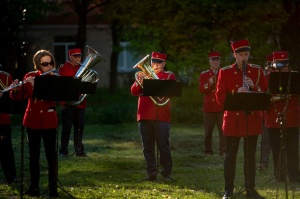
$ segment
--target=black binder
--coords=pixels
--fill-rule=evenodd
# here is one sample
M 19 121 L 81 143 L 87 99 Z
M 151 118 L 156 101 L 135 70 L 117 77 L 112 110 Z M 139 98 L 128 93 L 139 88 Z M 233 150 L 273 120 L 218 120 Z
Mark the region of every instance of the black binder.
M 178 81 L 174 80 L 168 80 L 150 79 L 144 79 L 143 82 L 143 96 L 156 96 L 181 97 L 182 93 L 182 83 Z
M 290 81 L 289 92 L 288 94 L 300 94 L 300 82 L 299 84 L 300 77 L 300 73 L 298 72 L 272 72 L 270 73 L 269 84 L 269 91 L 273 94 L 286 94 L 288 86 L 288 82 Z
M 271 100 L 271 94 L 264 93 L 260 92 L 242 92 L 238 93 L 227 93 L 224 106 L 224 110 L 233 111 L 259 111 L 268 110 L 270 106 Z

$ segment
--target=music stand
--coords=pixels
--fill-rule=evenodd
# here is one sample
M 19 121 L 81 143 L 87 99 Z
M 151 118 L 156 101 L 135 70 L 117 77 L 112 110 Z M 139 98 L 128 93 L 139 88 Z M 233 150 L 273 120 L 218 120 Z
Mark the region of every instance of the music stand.
M 177 97 L 181 97 L 182 93 L 182 83 L 178 81 L 174 80 L 169 80 L 149 79 L 144 79 L 143 82 L 143 96 L 160 96 Z
M 175 97 L 181 97 L 182 93 L 182 83 L 178 81 L 174 80 L 169 80 L 149 79 L 144 79 L 143 82 L 143 91 L 142 95 L 145 96 L 149 96 L 156 97 L 160 96 Z M 157 167 L 157 171 L 155 174 L 159 173 L 159 168 L 160 168 L 158 151 L 157 142 L 156 144 L 156 150 L 157 150 L 156 154 L 157 160 L 156 159 Z M 156 104 L 156 110 L 157 114 L 156 115 L 158 116 L 158 104 Z M 147 176 L 146 178 L 140 181 L 141 182 L 142 182 L 148 178 Z M 171 180 L 175 181 L 172 179 L 171 179 Z M 158 122 L 158 117 L 157 119 Z
M 288 194 L 287 187 L 287 176 L 286 143 L 286 112 L 288 104 L 288 100 L 287 96 L 291 94 L 295 94 L 299 95 L 300 93 L 300 86 L 298 82 L 300 78 L 300 73 L 295 71 L 285 72 L 280 71 L 278 72 L 272 72 L 270 73 L 269 84 L 269 89 L 272 94 L 278 94 L 280 98 L 282 103 L 285 103 L 283 109 L 278 112 L 280 124 L 281 140 L 280 150 L 282 150 L 283 157 L 283 166 L 286 196 L 286 198 Z M 280 169 L 281 165 L 279 164 L 277 167 L 277 171 L 276 170 L 275 177 L 281 173 L 276 173 L 281 170 Z M 281 164 L 280 157 L 281 151 L 280 151 L 279 156 L 279 161 Z
M 227 93 L 223 109 L 229 111 L 245 111 L 246 121 L 246 135 L 248 136 L 248 114 L 252 111 L 259 111 L 268 110 L 270 106 L 271 100 L 271 94 L 269 94 L 261 92 L 241 92 L 239 93 Z M 247 180 L 249 180 L 249 166 L 248 159 L 249 161 L 248 154 L 249 153 L 248 146 L 248 138 L 247 139 L 246 141 L 247 152 L 246 157 L 247 155 L 247 170 L 246 172 Z
M 0 113 L 15 114 L 21 114 L 23 115 L 26 109 L 26 106 L 23 106 L 23 104 L 27 104 L 27 99 L 23 100 L 20 100 L 16 101 L 11 99 L 9 95 L 9 92 L 4 92 L 1 98 L 0 99 Z
M 227 93 L 224 106 L 224 110 L 231 111 L 247 111 L 245 112 L 251 111 L 268 110 L 270 106 L 271 98 L 271 94 L 264 93 L 260 92 L 239 92 L 241 93 L 237 93 L 231 94 L 232 93 Z
M 36 76 L 34 80 L 34 83 L 33 98 L 36 98 L 40 100 L 59 101 L 74 101 L 78 100 L 80 94 L 79 90 L 81 81 L 79 78 L 77 78 L 66 76 L 60 76 L 50 75 L 52 76 L 46 75 L 48 76 Z M 57 187 L 59 188 L 68 195 L 72 198 L 76 198 L 75 197 L 68 193 L 64 188 L 58 177 L 53 181 L 53 183 L 56 179 L 58 184 Z M 57 132 L 57 142 L 56 146 L 58 147 L 58 131 Z M 58 159 L 57 161 L 57 171 L 58 169 Z M 42 196 L 45 192 L 41 194 Z M 57 149 L 57 154 L 58 152 L 58 148 Z
M 269 91 L 273 94 L 285 94 L 288 90 L 288 94 L 300 94 L 300 83 L 299 85 L 300 73 L 298 72 L 272 72 L 270 73 L 269 82 Z M 289 85 L 289 90 L 287 89 L 288 87 Z

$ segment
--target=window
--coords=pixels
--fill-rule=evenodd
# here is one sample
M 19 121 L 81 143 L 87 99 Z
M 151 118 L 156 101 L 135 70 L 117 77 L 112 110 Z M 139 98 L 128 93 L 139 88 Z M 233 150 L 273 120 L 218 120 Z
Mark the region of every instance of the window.
M 75 37 L 69 36 L 67 37 L 55 37 L 54 40 L 53 46 L 55 61 L 56 59 L 56 66 L 59 67 L 60 65 L 65 63 L 68 58 L 68 50 L 75 47 Z
M 119 53 L 118 64 L 118 72 L 121 73 L 126 73 L 131 72 L 134 70 L 133 67 L 141 58 L 137 58 L 134 56 L 134 52 L 130 49 L 130 43 L 128 42 L 120 42 L 120 46 L 124 49 Z

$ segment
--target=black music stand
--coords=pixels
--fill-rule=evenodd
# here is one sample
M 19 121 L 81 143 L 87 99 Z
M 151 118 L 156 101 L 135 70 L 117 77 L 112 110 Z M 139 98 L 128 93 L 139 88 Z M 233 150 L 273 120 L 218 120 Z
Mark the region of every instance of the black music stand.
M 48 76 L 36 76 L 34 80 L 34 83 L 33 98 L 36 98 L 40 100 L 44 100 L 57 101 L 57 105 L 59 104 L 58 101 L 74 101 L 78 100 L 80 93 L 80 86 L 81 80 L 78 78 L 71 77 L 65 76 L 60 76 L 50 75 L 52 76 L 46 75 Z M 58 184 L 57 187 L 59 188 L 69 196 L 72 198 L 76 198 L 73 196 L 65 190 L 62 184 L 58 178 L 56 178 Z M 57 132 L 57 142 L 56 146 L 58 147 L 58 131 Z M 40 195 L 44 195 L 47 191 L 45 191 L 45 192 Z M 58 169 L 58 160 L 57 162 L 57 171 Z M 58 152 L 58 148 L 57 149 L 57 154 Z
M 178 81 L 174 80 L 169 80 L 149 79 L 144 79 L 143 82 L 143 96 L 148 96 L 157 97 L 161 96 L 172 97 L 181 97 L 182 93 L 182 83 Z M 156 159 L 157 167 L 157 172 L 154 174 L 160 173 L 159 170 L 160 168 L 158 150 L 157 143 L 156 145 L 156 153 L 157 161 Z M 158 109 L 159 105 L 157 103 L 156 106 L 156 110 L 158 114 Z M 146 178 L 140 181 L 141 182 L 142 182 L 148 178 L 147 176 Z M 172 179 L 171 179 L 171 180 L 175 181 Z
M 270 73 L 269 84 L 269 91 L 273 94 L 287 94 L 285 93 L 292 94 L 300 94 L 300 86 L 299 82 L 300 78 L 300 73 L 298 72 L 272 72 Z
M 225 101 L 224 108 L 223 109 L 227 111 L 245 111 L 246 119 L 246 130 L 247 138 L 248 136 L 248 114 L 252 111 L 259 111 L 268 110 L 270 106 L 271 100 L 271 94 L 269 94 L 261 92 L 241 92 L 237 93 L 227 93 Z M 247 179 L 249 179 L 249 173 L 248 168 L 249 170 L 248 156 L 247 159 L 247 172 L 246 170 Z M 246 144 L 247 150 L 247 157 L 249 152 L 248 147 L 248 139 L 247 140 Z
M 271 98 L 271 94 L 264 93 L 260 92 L 242 92 L 238 93 L 233 93 L 235 94 L 227 93 L 224 106 L 224 110 L 231 111 L 250 111 L 267 110 L 270 106 Z
M 15 114 L 21 114 L 23 115 L 26 109 L 26 105 L 25 107 L 24 104 L 27 104 L 27 99 L 24 100 L 20 100 L 16 101 L 11 99 L 9 95 L 9 92 L 4 92 L 1 98 L 0 99 L 0 113 Z
M 284 178 L 285 183 L 286 199 L 288 196 L 287 180 L 287 176 L 286 143 L 286 112 L 288 104 L 288 100 L 287 96 L 291 94 L 295 94 L 299 95 L 300 93 L 300 85 L 298 82 L 300 78 L 300 73 L 295 71 L 285 72 L 280 71 L 278 72 L 272 72 L 270 73 L 269 84 L 269 90 L 272 94 L 276 94 L 280 96 L 281 102 L 285 104 L 284 105 L 283 109 L 278 112 L 280 124 L 281 139 L 282 137 L 280 150 L 284 150 L 282 152 L 283 164 Z M 280 173 L 276 173 L 281 170 L 281 166 L 279 163 L 275 176 L 276 177 L 281 174 Z M 280 151 L 279 157 L 280 155 L 281 153 Z M 279 162 L 280 161 L 280 157 L 279 158 Z

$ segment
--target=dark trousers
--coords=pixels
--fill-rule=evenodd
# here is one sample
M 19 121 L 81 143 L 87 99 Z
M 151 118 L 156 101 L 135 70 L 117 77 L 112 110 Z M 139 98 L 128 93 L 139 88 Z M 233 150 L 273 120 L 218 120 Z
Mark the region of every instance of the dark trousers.
M 165 176 L 171 175 L 172 165 L 172 160 L 169 139 L 170 123 L 161 122 L 157 121 L 140 121 L 138 124 L 139 131 L 141 138 L 143 146 L 143 151 L 147 166 L 147 172 L 149 176 L 157 171 L 156 164 L 155 147 L 155 142 L 160 154 L 159 162 L 163 170 L 161 174 Z
M 212 146 L 212 139 L 213 131 L 215 123 L 217 124 L 217 126 L 219 134 L 219 152 L 225 152 L 226 150 L 226 140 L 224 136 L 223 135 L 222 130 L 223 116 L 223 112 L 205 112 L 204 115 L 204 124 L 205 136 L 204 140 L 205 150 L 206 153 L 213 153 Z
M 44 147 L 45 152 L 48 165 L 48 184 L 50 191 L 55 191 L 57 188 L 57 181 L 58 175 L 57 160 L 56 139 L 57 129 L 33 129 L 27 128 L 28 143 L 29 149 L 29 166 L 31 178 L 30 177 L 31 187 L 39 188 L 40 176 L 40 155 L 41 139 L 43 139 Z
M 287 172 L 290 182 L 295 182 L 300 180 L 299 163 L 299 130 L 298 126 L 293 128 L 286 128 L 285 134 L 281 134 L 280 129 L 278 128 L 269 128 L 269 133 L 271 148 L 272 148 L 274 168 L 274 175 L 276 176 L 276 180 L 282 181 L 286 178 L 284 178 L 284 174 L 285 162 L 286 164 Z M 286 158 L 285 160 L 283 155 L 284 151 L 284 148 L 287 150 L 285 152 Z M 283 137 L 284 139 L 285 137 L 285 143 L 284 141 Z
M 0 125 L 0 160 L 2 169 L 7 183 L 12 183 L 16 177 L 16 169 L 15 162 L 14 153 L 12 145 L 11 134 L 11 126 L 9 125 Z
M 245 186 L 246 190 L 253 190 L 255 187 L 255 175 L 256 171 L 255 164 L 255 156 L 258 136 L 257 135 L 253 136 L 244 137 L 243 149 L 244 151 L 244 170 Z M 234 183 L 236 168 L 236 159 L 239 147 L 239 144 L 241 137 L 238 137 L 226 136 L 226 142 L 227 150 L 224 165 L 225 190 L 228 191 L 233 192 L 234 187 Z
M 263 128 L 263 132 L 261 138 L 261 164 L 263 164 L 268 165 L 269 163 L 269 157 L 271 153 L 271 148 L 270 143 L 269 132 L 268 128 L 264 125 L 264 120 L 262 124 Z
M 83 139 L 84 123 L 85 109 L 76 107 L 76 106 L 67 105 L 62 107 L 62 112 L 61 110 L 62 116 L 62 127 L 61 144 L 60 153 L 63 154 L 68 154 L 68 148 L 72 126 L 73 124 L 74 126 L 74 148 L 76 153 L 83 153 L 84 149 L 82 141 Z

